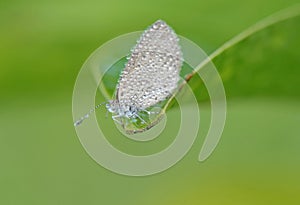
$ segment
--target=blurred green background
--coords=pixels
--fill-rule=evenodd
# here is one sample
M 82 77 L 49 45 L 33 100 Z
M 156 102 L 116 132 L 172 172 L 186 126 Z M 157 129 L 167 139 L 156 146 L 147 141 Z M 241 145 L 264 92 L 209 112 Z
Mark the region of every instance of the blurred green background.
M 118 175 L 106 170 L 94 162 L 87 154 L 81 145 L 74 131 L 71 106 L 73 86 L 80 68 L 89 55 L 103 43 L 121 34 L 144 29 L 158 19 L 163 19 L 175 29 L 177 33 L 194 41 L 209 54 L 226 41 L 259 20 L 279 10 L 300 2 L 296 0 L 256 0 L 247 2 L 234 0 L 223 1 L 219 0 L 203 1 L 115 1 L 42 1 L 30 0 L 26 1 L 0 1 L 0 144 L 0 204 L 165 204 L 246 204 L 300 204 L 300 127 L 300 93 L 299 89 L 300 61 L 300 17 L 287 20 L 265 29 L 250 37 L 218 56 L 214 61 L 223 79 L 228 99 L 228 110 L 226 126 L 221 141 L 212 156 L 203 163 L 196 162 L 203 139 L 198 139 L 186 157 L 169 170 L 156 175 L 137 178 Z M 209 108 L 203 107 L 204 116 L 209 117 Z

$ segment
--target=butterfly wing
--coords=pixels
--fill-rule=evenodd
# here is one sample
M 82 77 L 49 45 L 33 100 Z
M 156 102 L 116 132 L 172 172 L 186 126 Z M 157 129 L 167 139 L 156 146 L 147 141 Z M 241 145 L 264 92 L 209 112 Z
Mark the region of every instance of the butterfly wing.
M 120 106 L 134 106 L 139 109 L 145 109 L 167 98 L 176 89 L 179 79 L 179 75 L 183 60 L 178 38 L 174 31 L 164 22 L 159 20 L 153 24 L 143 33 L 135 47 L 134 47 L 126 65 L 119 79 L 116 96 Z

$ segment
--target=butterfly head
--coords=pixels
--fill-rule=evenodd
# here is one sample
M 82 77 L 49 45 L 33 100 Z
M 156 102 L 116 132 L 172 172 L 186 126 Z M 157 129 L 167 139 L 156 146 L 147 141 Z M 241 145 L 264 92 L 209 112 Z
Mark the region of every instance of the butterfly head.
M 132 105 L 120 105 L 120 103 L 116 100 L 110 100 L 106 105 L 107 110 L 112 113 L 115 114 L 120 117 L 133 118 L 135 118 L 138 112 L 138 108 L 136 106 Z

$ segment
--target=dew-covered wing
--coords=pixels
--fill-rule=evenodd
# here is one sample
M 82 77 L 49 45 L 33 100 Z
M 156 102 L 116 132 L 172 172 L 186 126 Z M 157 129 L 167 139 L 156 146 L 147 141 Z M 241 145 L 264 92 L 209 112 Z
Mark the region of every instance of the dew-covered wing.
M 126 65 L 120 77 L 117 89 L 117 96 L 120 106 L 134 106 L 141 109 L 144 109 L 157 103 L 167 98 L 176 88 L 178 84 L 180 71 L 182 64 L 182 54 L 178 43 L 179 39 L 173 30 L 163 21 L 159 20 L 150 26 L 141 36 L 136 46 L 134 47 Z

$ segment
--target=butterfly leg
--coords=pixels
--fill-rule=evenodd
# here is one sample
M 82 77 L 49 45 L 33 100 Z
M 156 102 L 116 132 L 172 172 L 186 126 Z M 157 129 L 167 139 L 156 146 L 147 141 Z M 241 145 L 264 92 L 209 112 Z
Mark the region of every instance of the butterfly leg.
M 161 112 L 161 108 L 159 107 L 153 107 L 158 109 L 156 110 L 160 110 L 158 111 L 149 111 L 145 109 L 140 110 L 144 112 L 145 112 L 149 115 L 154 114 L 159 114 Z
M 112 116 L 112 119 L 119 124 L 122 125 L 122 122 L 117 119 L 121 119 L 122 116 L 120 115 L 114 115 L 116 116 Z
M 140 117 L 136 112 L 134 115 L 135 116 L 141 120 L 142 124 L 147 124 L 145 120 Z

